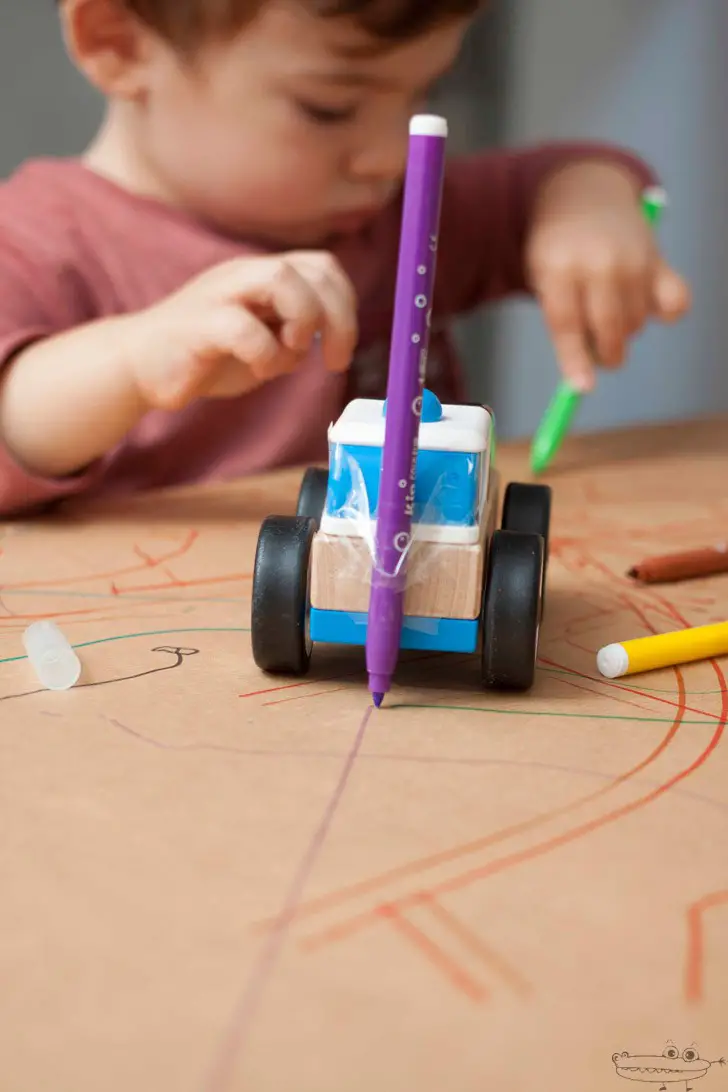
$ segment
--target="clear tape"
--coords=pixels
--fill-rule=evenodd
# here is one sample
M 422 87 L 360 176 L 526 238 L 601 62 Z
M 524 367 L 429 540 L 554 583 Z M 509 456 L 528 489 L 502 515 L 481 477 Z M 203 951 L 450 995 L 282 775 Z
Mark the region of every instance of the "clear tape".
M 377 557 L 375 520 L 371 513 L 364 474 L 357 460 L 344 449 L 339 449 L 336 459 L 329 460 L 332 471 L 338 466 L 340 481 L 342 468 L 346 469 L 351 484 L 344 501 L 337 509 L 337 531 L 332 530 L 334 520 L 330 521 L 322 531 L 327 537 L 336 542 L 336 577 L 345 580 L 367 580 L 373 570 L 386 579 L 397 579 L 406 565 L 407 588 L 425 583 L 433 576 L 444 549 L 454 544 L 476 546 L 481 540 L 480 522 L 485 518 L 490 475 L 487 468 L 489 457 L 488 449 L 478 456 L 483 462 L 479 464 L 479 478 L 472 537 L 465 539 L 457 535 L 449 536 L 440 517 L 444 492 L 450 487 L 447 470 L 439 474 L 424 501 L 418 496 L 418 516 L 412 521 L 410 533 L 399 551 L 400 556 L 394 573 L 385 572 Z M 362 542 L 365 548 L 365 567 L 363 572 Z M 434 624 L 434 620 L 424 619 L 423 624 Z

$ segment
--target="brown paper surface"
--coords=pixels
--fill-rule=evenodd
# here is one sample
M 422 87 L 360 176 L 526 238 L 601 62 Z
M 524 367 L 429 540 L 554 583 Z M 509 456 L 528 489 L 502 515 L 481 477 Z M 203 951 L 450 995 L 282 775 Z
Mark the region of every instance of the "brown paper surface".
M 555 488 L 552 553 L 537 684 L 530 694 L 504 697 L 480 691 L 472 658 L 405 656 L 385 708 L 370 715 L 361 649 L 315 649 L 312 673 L 303 681 L 266 678 L 253 665 L 248 644 L 250 573 L 260 518 L 292 510 L 300 473 L 111 506 L 71 507 L 49 520 L 8 523 L 0 531 L 0 1075 L 1 1092 L 542 1092 L 620 1092 L 613 1053 L 647 1056 L 629 1076 L 634 1088 L 728 1090 L 728 900 L 727 659 L 608 682 L 595 673 L 595 652 L 607 642 L 728 617 L 728 575 L 664 588 L 636 587 L 624 573 L 644 556 L 719 542 L 728 524 L 727 421 L 572 441 L 549 479 Z M 23 628 L 37 617 L 53 617 L 79 651 L 84 676 L 69 693 L 41 691 L 20 644 Z M 525 474 L 525 450 L 503 448 L 497 458 L 506 478 Z M 696 1051 L 704 1063 L 662 1059 L 667 1042 Z

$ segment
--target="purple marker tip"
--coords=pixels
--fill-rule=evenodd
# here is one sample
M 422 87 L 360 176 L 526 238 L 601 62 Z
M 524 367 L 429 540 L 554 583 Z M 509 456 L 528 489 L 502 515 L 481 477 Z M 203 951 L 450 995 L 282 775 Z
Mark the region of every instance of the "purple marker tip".
M 374 705 L 377 709 L 381 707 L 384 698 L 384 694 L 380 693 L 374 693 L 373 696 L 373 701 Z

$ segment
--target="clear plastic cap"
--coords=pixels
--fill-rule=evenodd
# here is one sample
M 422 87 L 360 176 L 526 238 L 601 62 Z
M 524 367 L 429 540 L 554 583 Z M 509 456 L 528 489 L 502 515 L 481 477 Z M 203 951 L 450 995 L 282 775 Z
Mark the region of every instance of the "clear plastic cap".
M 81 664 L 73 648 L 55 623 L 48 619 L 31 624 L 25 631 L 22 640 L 28 658 L 42 684 L 47 688 L 53 690 L 64 690 L 74 686 L 81 674 Z

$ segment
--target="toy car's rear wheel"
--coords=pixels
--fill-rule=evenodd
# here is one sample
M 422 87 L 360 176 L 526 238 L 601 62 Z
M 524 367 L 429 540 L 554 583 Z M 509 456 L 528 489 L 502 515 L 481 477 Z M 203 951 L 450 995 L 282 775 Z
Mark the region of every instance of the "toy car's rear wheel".
M 543 613 L 546 595 L 546 578 L 549 556 L 549 538 L 551 514 L 552 492 L 550 486 L 529 483 L 511 482 L 506 489 L 503 503 L 501 529 L 541 535 L 544 541 L 544 555 L 541 612 Z
M 552 491 L 549 486 L 538 484 L 511 482 L 507 486 L 504 496 L 501 525 L 503 530 L 514 531 L 541 535 L 544 540 L 544 568 L 547 564 L 549 551 L 549 536 L 551 513 Z
M 492 538 L 485 581 L 482 615 L 481 679 L 484 688 L 525 691 L 531 688 L 535 679 L 541 611 L 544 561 L 544 543 L 542 535 L 497 529 Z
M 312 467 L 307 469 L 303 477 L 299 491 L 296 512 L 296 516 L 314 518 L 318 530 L 324 510 L 328 486 L 328 471 L 324 468 Z
M 302 675 L 308 671 L 312 648 L 308 627 L 309 605 L 309 573 L 311 548 L 316 529 L 315 519 L 295 516 L 273 516 L 265 519 L 259 533 L 253 572 L 251 622 L 252 653 L 256 666 L 271 674 Z

